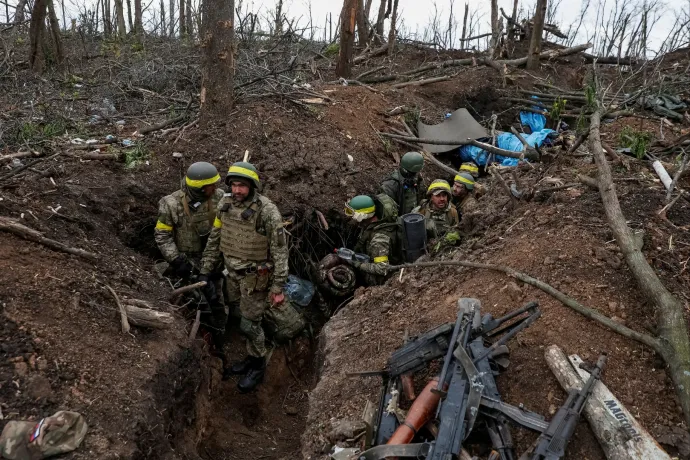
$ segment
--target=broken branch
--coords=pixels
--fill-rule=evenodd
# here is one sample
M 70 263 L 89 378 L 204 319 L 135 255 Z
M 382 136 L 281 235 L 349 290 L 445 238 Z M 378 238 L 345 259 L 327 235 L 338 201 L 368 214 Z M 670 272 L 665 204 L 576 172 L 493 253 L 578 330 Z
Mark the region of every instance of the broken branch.
M 130 331 L 130 326 L 128 320 L 127 313 L 118 296 L 114 290 L 108 285 L 105 285 L 106 287 L 114 298 L 120 312 L 121 325 L 122 329 L 122 333 L 125 334 Z
M 0 217 L 0 231 L 8 232 L 25 239 L 31 241 L 41 244 L 55 250 L 78 256 L 95 262 L 99 259 L 98 255 L 81 249 L 69 247 L 62 243 L 45 237 L 38 231 L 23 225 L 12 219 L 4 217 Z

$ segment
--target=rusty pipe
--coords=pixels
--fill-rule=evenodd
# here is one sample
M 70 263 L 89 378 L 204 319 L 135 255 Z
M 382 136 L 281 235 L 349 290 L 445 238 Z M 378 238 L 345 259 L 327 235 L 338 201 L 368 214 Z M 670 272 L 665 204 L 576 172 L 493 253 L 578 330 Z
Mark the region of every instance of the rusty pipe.
M 438 378 L 433 378 L 425 387 L 416 399 L 409 410 L 404 422 L 398 427 L 386 444 L 392 445 L 407 444 L 411 442 L 418 431 L 433 418 L 441 396 L 440 394 L 432 391 L 437 387 L 439 381 Z

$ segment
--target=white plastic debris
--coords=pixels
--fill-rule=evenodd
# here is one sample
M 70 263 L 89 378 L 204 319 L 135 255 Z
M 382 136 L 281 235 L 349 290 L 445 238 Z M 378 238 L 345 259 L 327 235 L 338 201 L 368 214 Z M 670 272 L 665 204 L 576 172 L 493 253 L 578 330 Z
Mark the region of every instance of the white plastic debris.
M 130 139 L 123 139 L 122 142 L 121 142 L 124 147 L 130 147 L 135 145 L 135 142 Z
M 172 157 L 178 159 L 182 159 L 184 155 L 180 152 L 173 152 Z
M 79 145 L 84 144 L 84 140 L 80 138 L 74 138 L 76 139 L 72 139 L 70 142 L 75 145 Z
M 85 142 L 86 144 L 87 145 L 97 144 L 98 142 L 98 140 L 96 139 L 89 139 Z
M 347 154 L 347 157 L 350 162 L 353 162 L 354 160 L 354 158 L 349 154 Z
M 120 126 L 124 126 L 126 124 L 125 120 L 119 120 L 115 122 L 115 125 Z
M 672 179 L 662 164 L 657 160 L 652 163 L 653 168 L 656 172 L 664 186 L 667 190 L 671 187 Z

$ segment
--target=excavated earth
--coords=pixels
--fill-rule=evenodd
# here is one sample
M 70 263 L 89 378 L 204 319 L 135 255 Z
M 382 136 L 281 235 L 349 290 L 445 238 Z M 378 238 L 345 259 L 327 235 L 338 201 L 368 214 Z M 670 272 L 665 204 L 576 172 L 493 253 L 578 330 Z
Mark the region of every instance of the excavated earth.
M 424 269 L 393 278 L 384 286 L 358 290 L 353 301 L 341 308 L 319 331 L 320 323 L 313 324 L 311 341 L 299 341 L 273 349 L 266 381 L 255 394 L 240 395 L 233 381 L 220 381 L 220 361 L 210 357 L 205 339 L 189 342 L 190 317 L 169 304 L 170 283 L 154 274 L 153 263 L 159 258 L 152 237 L 159 198 L 175 190 L 187 166 L 197 160 L 211 161 L 222 171 L 248 151 L 265 184 L 265 193 L 276 202 L 287 219 L 319 209 L 335 224 L 347 197 L 372 191 L 406 148 L 380 140 L 374 130 L 385 130 L 392 121 L 383 114 L 400 105 L 417 106 L 426 122 L 439 122 L 445 113 L 465 105 L 485 126 L 494 112 L 503 126 L 516 121 L 517 111 L 498 94 L 501 82 L 492 68 L 461 69 L 451 81 L 403 91 L 372 92 L 366 88 L 313 84 L 332 99 L 328 104 L 305 108 L 280 100 L 266 99 L 238 104 L 227 119 L 164 137 L 157 132 L 137 141 L 148 151 L 147 161 L 132 167 L 113 161 L 87 161 L 68 155 L 72 137 L 99 138 L 116 133 L 112 125 L 87 126 L 88 107 L 109 96 L 126 124 L 119 136 L 126 137 L 144 124 L 139 114 L 146 108 L 131 95 L 92 78 L 113 62 L 93 59 L 89 71 L 71 70 L 88 81 L 78 97 L 64 96 L 65 76 L 56 75 L 39 80 L 20 67 L 15 79 L 3 79 L 3 121 L 28 110 L 27 93 L 47 108 L 70 104 L 69 133 L 37 145 L 48 154 L 59 154 L 19 178 L 0 179 L 0 215 L 13 218 L 55 240 L 99 254 L 94 262 L 56 251 L 0 231 L 0 406 L 3 420 L 35 420 L 63 409 L 84 413 L 90 428 L 83 445 L 64 459 L 264 459 L 325 458 L 339 439 L 331 432 L 340 421 L 360 418 L 366 400 L 377 401 L 379 380 L 346 378 L 346 372 L 381 368 L 389 354 L 400 345 L 405 330 L 413 334 L 453 319 L 458 297 L 480 298 L 484 311 L 499 315 L 532 300 L 539 300 L 544 316 L 511 344 L 511 367 L 497 380 L 505 400 L 550 415 L 566 396 L 542 359 L 545 346 L 555 344 L 590 361 L 603 349 L 611 353 L 604 379 L 609 387 L 658 440 L 672 439 L 678 428 L 685 429 L 670 381 L 660 360 L 651 351 L 584 318 L 544 294 L 495 273 L 465 269 Z M 500 263 L 529 273 L 636 330 L 653 334 L 655 313 L 640 294 L 609 232 L 597 192 L 578 186 L 512 208 L 500 187 L 483 177 L 489 189 L 479 231 L 449 257 Z M 668 216 L 674 227 L 655 216 L 664 204 L 662 187 L 647 166 L 632 160 L 630 170 L 615 170 L 620 199 L 632 227 L 645 230 L 645 253 L 668 287 L 687 302 L 690 292 L 687 261 L 690 256 L 690 239 L 680 227 L 690 224 L 688 202 L 679 201 Z M 131 334 L 121 333 L 117 305 L 105 286 L 113 288 L 119 297 L 146 300 L 176 317 L 168 330 L 132 329 Z M 556 148 L 543 164 L 519 172 L 522 183 L 531 184 L 543 175 L 574 183 L 577 173 L 596 174 L 590 157 L 570 158 Z M 533 78 L 559 78 L 576 89 L 583 69 L 573 66 L 531 74 L 515 73 L 508 83 L 528 88 Z M 578 428 L 567 459 L 604 458 L 585 421 Z M 229 332 L 232 358 L 241 358 L 244 345 L 235 324 Z M 519 452 L 532 440 L 530 433 L 515 432 Z M 426 177 L 443 177 L 443 172 L 428 166 Z M 41 124 L 50 121 L 50 110 L 45 109 Z

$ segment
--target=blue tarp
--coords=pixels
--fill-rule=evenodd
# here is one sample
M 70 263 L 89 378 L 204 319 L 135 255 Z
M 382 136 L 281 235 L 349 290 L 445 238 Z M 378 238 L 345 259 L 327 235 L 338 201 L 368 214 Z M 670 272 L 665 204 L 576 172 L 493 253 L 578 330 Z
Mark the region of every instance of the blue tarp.
M 522 111 L 519 115 L 520 115 L 520 120 L 522 125 L 529 126 L 532 133 L 543 130 L 546 125 L 546 117 L 543 115 L 531 112 Z M 538 110 L 548 112 L 543 106 L 536 106 L 536 105 L 531 108 Z M 539 98 L 540 97 L 532 95 L 531 98 L 539 101 Z
M 480 166 L 486 166 L 489 155 L 489 153 L 478 147 L 471 145 L 466 145 L 459 148 L 459 152 L 462 162 L 473 162 Z M 518 138 L 511 133 L 501 133 L 496 138 L 497 147 L 506 150 L 520 152 L 523 150 L 523 146 Z M 527 136 L 523 136 L 528 144 L 532 146 L 541 146 L 546 140 L 549 134 L 555 132 L 550 129 L 542 129 Z M 502 166 L 516 166 L 519 160 L 515 158 L 506 157 L 499 155 L 495 155 L 493 162 L 500 164 Z

